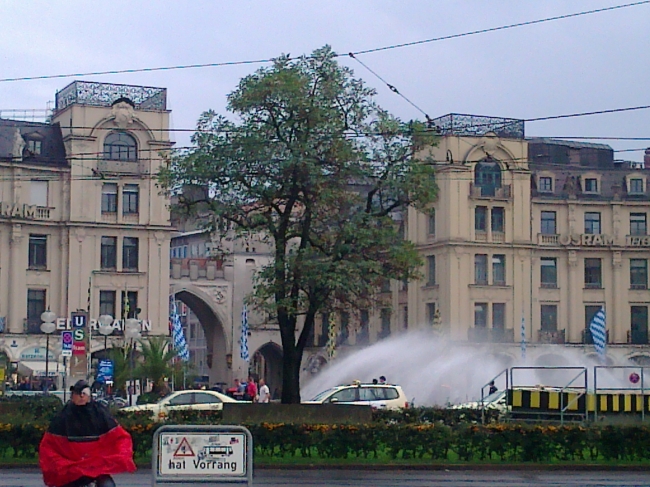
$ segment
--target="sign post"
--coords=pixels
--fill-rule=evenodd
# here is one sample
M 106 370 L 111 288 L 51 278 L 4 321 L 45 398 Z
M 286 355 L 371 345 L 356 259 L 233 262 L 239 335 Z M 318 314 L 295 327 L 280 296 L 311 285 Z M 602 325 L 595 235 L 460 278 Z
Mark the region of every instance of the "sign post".
M 87 379 L 88 371 L 88 361 L 86 351 L 86 336 L 88 321 L 88 313 L 84 311 L 79 311 L 71 313 L 72 330 L 73 336 L 72 355 L 70 369 L 70 373 L 73 382 L 80 379 Z
M 214 485 L 235 484 L 252 486 L 253 470 L 252 455 L 253 447 L 252 436 L 247 428 L 240 426 L 214 425 L 164 425 L 155 432 L 153 441 L 152 464 L 153 487 L 169 484 L 210 484 Z

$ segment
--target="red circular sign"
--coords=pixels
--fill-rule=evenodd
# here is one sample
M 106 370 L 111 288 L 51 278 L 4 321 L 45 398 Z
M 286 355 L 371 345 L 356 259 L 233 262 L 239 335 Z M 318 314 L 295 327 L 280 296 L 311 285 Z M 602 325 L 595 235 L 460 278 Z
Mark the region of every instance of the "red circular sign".
M 636 384 L 640 381 L 640 375 L 634 372 L 629 375 L 629 379 L 631 383 Z

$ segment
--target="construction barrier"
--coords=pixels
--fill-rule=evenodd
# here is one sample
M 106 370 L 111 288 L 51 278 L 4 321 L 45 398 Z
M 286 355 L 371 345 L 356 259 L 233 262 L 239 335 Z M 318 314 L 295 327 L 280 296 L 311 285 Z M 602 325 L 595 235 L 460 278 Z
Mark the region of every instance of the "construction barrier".
M 577 413 L 586 411 L 590 413 L 641 413 L 645 407 L 645 412 L 650 412 L 650 395 L 635 393 L 621 393 L 617 392 L 592 394 L 594 393 L 582 394 L 578 392 L 565 392 L 542 390 L 516 389 L 509 389 L 507 396 L 507 401 L 513 412 L 520 411 L 543 412 L 559 412 L 563 409 L 567 412 L 573 412 Z

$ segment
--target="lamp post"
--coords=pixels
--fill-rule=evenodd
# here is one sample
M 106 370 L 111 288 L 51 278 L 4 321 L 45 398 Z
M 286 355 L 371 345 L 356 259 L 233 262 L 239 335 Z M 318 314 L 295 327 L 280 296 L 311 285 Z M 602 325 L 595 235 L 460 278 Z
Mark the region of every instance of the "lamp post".
M 140 327 L 140 322 L 136 319 L 130 318 L 125 321 L 125 329 L 124 334 L 126 338 L 131 340 L 131 343 L 129 347 L 130 356 L 129 360 L 130 372 L 130 380 L 131 384 L 129 388 L 129 406 L 133 405 L 133 394 L 135 386 L 133 377 L 134 371 L 134 356 L 135 340 L 141 338 Z
M 101 315 L 98 320 L 100 324 L 98 328 L 99 333 L 104 336 L 104 348 L 105 354 L 107 349 L 107 340 L 108 336 L 112 334 L 114 330 L 112 325 L 114 318 L 110 315 Z
M 54 321 L 56 320 L 56 314 L 48 309 L 48 310 L 42 313 L 40 317 L 42 322 L 43 322 L 40 327 L 41 331 L 46 334 L 46 355 L 45 386 L 44 393 L 47 394 L 49 390 L 49 338 L 50 334 L 54 332 L 56 328 Z

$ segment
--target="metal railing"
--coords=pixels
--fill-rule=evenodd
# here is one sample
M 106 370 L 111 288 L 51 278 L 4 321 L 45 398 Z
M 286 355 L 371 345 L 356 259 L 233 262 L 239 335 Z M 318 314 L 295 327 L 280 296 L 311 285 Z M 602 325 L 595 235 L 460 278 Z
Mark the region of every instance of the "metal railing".
M 594 421 L 598 420 L 599 405 L 598 396 L 598 390 L 605 392 L 610 391 L 638 391 L 642 397 L 641 420 L 645 421 L 646 398 L 644 392 L 647 388 L 645 381 L 644 369 L 650 369 L 650 367 L 644 367 L 639 365 L 621 366 L 594 366 Z M 636 374 L 639 386 L 638 389 L 634 387 L 629 388 L 619 387 L 598 387 L 598 371 L 602 369 L 609 370 L 622 370 L 626 369 L 635 371 L 634 374 L 639 370 L 640 374 Z M 632 374 L 630 374 L 629 381 L 635 384 L 632 380 Z

